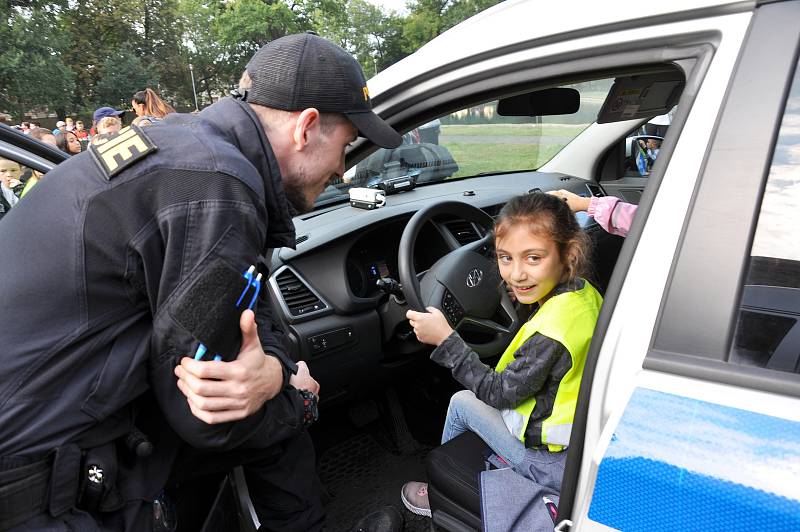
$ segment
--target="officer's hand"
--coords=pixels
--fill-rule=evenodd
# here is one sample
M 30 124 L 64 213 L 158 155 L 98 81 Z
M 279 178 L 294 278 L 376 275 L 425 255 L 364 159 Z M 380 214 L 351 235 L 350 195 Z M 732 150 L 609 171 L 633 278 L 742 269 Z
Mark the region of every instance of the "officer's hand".
M 289 382 L 293 387 L 299 390 L 308 390 L 318 397 L 319 397 L 319 393 L 320 387 L 317 381 L 312 377 L 308 368 L 304 361 L 300 361 L 297 363 L 298 369 L 297 373 L 290 377 Z
M 230 362 L 214 361 L 197 361 L 186 356 L 175 369 L 175 373 L 178 378 L 178 387 L 187 398 L 191 411 L 196 417 L 209 424 L 223 423 L 243 419 L 251 415 L 261 408 L 266 401 L 272 398 L 283 388 L 283 375 L 282 366 L 276 357 L 265 355 L 258 336 L 254 313 L 247 309 L 241 314 L 240 323 L 243 339 L 241 348 L 236 360 Z

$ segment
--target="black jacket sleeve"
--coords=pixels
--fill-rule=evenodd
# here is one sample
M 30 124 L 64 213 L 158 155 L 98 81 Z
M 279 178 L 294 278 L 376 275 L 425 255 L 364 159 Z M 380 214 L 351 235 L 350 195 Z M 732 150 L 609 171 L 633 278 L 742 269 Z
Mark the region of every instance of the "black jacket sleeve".
M 569 353 L 562 344 L 546 336 L 537 333 L 531 336 L 514 354 L 514 360 L 500 373 L 482 362 L 479 357 L 461 338 L 458 333 L 454 332 L 432 352 L 431 359 L 442 366 L 450 369 L 455 379 L 488 405 L 498 409 L 514 408 L 527 399 L 533 396 L 542 389 L 557 361 L 563 357 L 569 357 Z
M 219 322 L 226 324 L 226 330 L 239 338 L 238 320 L 241 310 L 235 303 L 245 283 L 240 277 L 250 264 L 255 264 L 265 240 L 267 218 L 255 198 L 248 198 L 248 192 L 239 190 L 228 199 L 179 202 L 160 212 L 147 231 L 142 231 L 130 243 L 132 260 L 139 265 L 134 269 L 149 300 L 154 317 L 149 378 L 156 398 L 168 422 L 181 438 L 194 447 L 224 450 L 239 447 L 258 448 L 268 446 L 302 428 L 302 402 L 294 389 L 288 386 L 249 418 L 233 423 L 210 425 L 194 417 L 184 396 L 177 386 L 174 369 L 183 356 L 193 356 L 205 326 L 193 327 L 199 323 L 214 327 Z M 273 321 L 267 298 L 262 297 L 256 311 L 260 337 L 267 352 L 284 354 L 281 329 Z M 215 175 L 210 177 L 229 180 L 232 188 L 244 186 L 231 177 Z M 208 295 L 210 289 L 214 297 Z

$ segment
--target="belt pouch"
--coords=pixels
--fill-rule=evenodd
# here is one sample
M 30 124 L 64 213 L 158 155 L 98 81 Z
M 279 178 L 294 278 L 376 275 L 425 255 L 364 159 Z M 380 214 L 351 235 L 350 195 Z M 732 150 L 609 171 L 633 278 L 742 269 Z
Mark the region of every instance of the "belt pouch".
M 80 483 L 81 467 L 81 452 L 78 446 L 74 444 L 68 444 L 58 448 L 54 452 L 53 463 L 49 491 L 49 512 L 54 518 L 75 507 Z

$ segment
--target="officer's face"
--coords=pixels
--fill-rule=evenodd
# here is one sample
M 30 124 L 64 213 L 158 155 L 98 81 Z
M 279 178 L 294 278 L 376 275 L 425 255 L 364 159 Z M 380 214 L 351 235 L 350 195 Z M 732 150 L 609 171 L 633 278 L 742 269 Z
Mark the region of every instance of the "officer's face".
M 314 202 L 332 180 L 341 178 L 344 172 L 345 153 L 349 144 L 354 141 L 357 135 L 357 129 L 350 122 L 335 125 L 328 134 L 324 134 L 320 127 L 309 140 L 309 145 L 303 152 L 302 157 L 298 157 L 291 170 L 284 180 L 284 187 L 288 198 L 296 208 L 302 212 L 307 212 L 313 209 Z

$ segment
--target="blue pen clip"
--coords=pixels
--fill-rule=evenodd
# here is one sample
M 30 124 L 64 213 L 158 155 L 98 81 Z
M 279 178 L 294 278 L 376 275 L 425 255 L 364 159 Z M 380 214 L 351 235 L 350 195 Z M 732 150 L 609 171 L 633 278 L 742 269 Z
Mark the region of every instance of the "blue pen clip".
M 237 308 L 241 303 L 253 282 L 253 275 L 255 271 L 255 266 L 251 265 L 243 274 L 243 278 L 248 281 L 246 286 L 245 286 L 236 303 Z
M 248 306 L 248 309 L 252 310 L 257 300 L 260 291 L 261 285 L 262 274 L 259 273 L 253 282 L 253 286 L 255 287 L 253 295 Z

